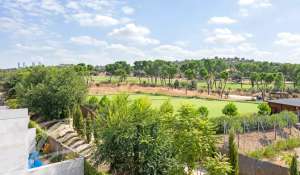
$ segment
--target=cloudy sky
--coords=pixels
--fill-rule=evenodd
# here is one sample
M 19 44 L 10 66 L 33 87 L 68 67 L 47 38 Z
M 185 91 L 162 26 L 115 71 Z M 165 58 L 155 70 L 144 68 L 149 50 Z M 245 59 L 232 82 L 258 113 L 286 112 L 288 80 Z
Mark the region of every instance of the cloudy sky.
M 154 0 L 32 0 L 0 0 L 0 68 L 16 67 L 18 62 L 28 64 L 40 62 L 47 65 L 67 63 L 76 63 L 83 62 L 100 65 L 113 62 L 117 60 L 125 60 L 131 63 L 135 60 L 158 58 L 172 60 L 177 60 L 218 56 L 232 57 L 237 56 L 249 59 L 284 62 L 300 63 L 300 0 L 294 0 Z

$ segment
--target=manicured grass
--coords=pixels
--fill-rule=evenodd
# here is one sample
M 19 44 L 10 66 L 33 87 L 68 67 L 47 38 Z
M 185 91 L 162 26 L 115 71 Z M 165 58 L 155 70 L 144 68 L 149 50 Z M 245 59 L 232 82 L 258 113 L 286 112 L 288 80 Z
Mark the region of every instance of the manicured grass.
M 195 106 L 196 107 L 205 106 L 208 108 L 209 112 L 209 117 L 218 117 L 223 115 L 222 113 L 222 109 L 223 109 L 225 105 L 229 103 L 229 101 L 225 101 L 213 100 L 194 98 L 182 97 L 173 97 L 161 95 L 140 94 L 130 94 L 129 97 L 130 101 L 138 98 L 145 97 L 149 98 L 152 102 L 153 107 L 158 107 L 165 101 L 169 99 L 172 104 L 173 105 L 175 110 L 179 109 L 182 104 L 191 104 Z M 257 105 L 256 103 L 246 102 L 233 102 L 237 107 L 240 114 L 244 114 L 257 112 Z M 115 95 L 111 95 L 109 96 L 113 96 Z

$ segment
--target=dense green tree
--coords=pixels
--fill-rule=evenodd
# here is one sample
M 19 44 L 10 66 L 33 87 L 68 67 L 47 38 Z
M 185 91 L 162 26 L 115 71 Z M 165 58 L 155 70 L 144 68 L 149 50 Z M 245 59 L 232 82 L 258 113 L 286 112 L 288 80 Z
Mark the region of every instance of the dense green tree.
M 260 78 L 258 73 L 256 72 L 252 72 L 250 75 L 250 79 L 252 88 L 256 87 L 254 86 L 257 85 L 257 82 L 259 79 Z
M 235 104 L 230 102 L 231 103 L 229 103 L 223 108 L 222 113 L 227 116 L 233 117 L 237 115 L 238 114 L 238 110 Z
M 269 105 L 267 104 L 269 103 L 261 103 L 257 106 L 258 110 L 258 114 L 261 115 L 270 115 L 271 113 L 271 109 Z
M 175 143 L 175 149 L 180 163 L 186 165 L 188 169 L 188 174 L 192 174 L 192 172 L 195 168 L 197 164 L 196 162 L 202 162 L 208 157 L 212 155 L 215 151 L 215 144 L 216 140 L 214 136 L 214 132 L 211 125 L 209 124 L 208 120 L 204 118 L 200 118 L 197 109 L 190 105 L 186 104 L 179 109 L 178 114 L 174 121 L 174 127 L 173 131 Z
M 98 163 L 106 162 L 110 164 L 111 172 L 115 174 L 133 174 L 137 175 L 141 174 L 169 174 L 176 166 L 176 161 L 172 153 L 171 141 L 167 134 L 160 125 L 161 119 L 159 113 L 151 108 L 151 103 L 146 99 L 138 99 L 129 104 L 128 97 L 123 95 L 115 97 L 108 105 L 110 112 L 106 118 L 99 123 L 102 127 L 98 130 L 98 140 L 102 140 L 97 145 L 97 155 L 96 159 Z
M 274 73 L 266 73 L 262 72 L 261 74 L 260 72 L 259 80 L 257 86 L 258 88 L 261 92 L 262 99 L 265 100 L 266 93 L 271 89 L 271 86 L 274 80 Z
M 285 88 L 285 82 L 283 73 L 279 72 L 281 73 L 277 73 L 274 78 L 274 88 L 275 90 L 283 92 Z
M 30 111 L 40 115 L 49 119 L 56 119 L 68 117 L 68 110 L 74 108 L 77 104 L 82 104 L 85 99 L 87 92 L 87 87 L 83 77 L 78 74 L 73 68 L 57 68 L 35 67 L 28 70 L 26 74 L 16 85 L 16 95 L 19 102 L 22 107 L 27 107 Z
M 206 117 L 204 118 L 208 117 L 209 112 L 207 107 L 203 106 L 200 106 L 198 109 L 198 111 L 201 117 Z
M 224 71 L 220 73 L 220 79 L 221 77 L 220 84 L 220 96 L 222 99 L 227 83 L 227 82 L 229 78 L 229 73 L 226 71 Z

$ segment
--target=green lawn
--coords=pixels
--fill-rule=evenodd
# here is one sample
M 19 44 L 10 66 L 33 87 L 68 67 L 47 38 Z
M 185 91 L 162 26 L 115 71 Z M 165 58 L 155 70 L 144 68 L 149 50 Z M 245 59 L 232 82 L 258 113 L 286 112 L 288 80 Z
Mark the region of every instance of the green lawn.
M 228 101 L 209 100 L 205 99 L 194 98 L 178 97 L 173 97 L 161 95 L 138 94 L 137 94 L 130 94 L 129 97 L 130 101 L 138 98 L 145 97 L 149 98 L 152 102 L 153 107 L 158 107 L 165 101 L 169 99 L 174 107 L 175 111 L 177 109 L 183 104 L 189 103 L 197 107 L 202 106 L 206 106 L 209 110 L 209 117 L 217 117 L 222 115 L 222 110 L 225 105 L 229 103 Z M 240 114 L 244 114 L 256 112 L 257 110 L 257 105 L 256 103 L 244 102 L 234 102 L 236 105 Z M 115 95 L 111 95 L 109 96 L 113 96 Z

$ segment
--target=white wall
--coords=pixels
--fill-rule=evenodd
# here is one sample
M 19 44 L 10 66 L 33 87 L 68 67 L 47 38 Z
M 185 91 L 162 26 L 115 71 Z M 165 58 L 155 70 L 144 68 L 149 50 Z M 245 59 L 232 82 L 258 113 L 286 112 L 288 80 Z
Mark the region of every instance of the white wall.
M 27 169 L 28 155 L 28 122 L 29 124 L 28 109 L 17 109 L 15 110 L 7 109 L 5 110 L 0 110 L 0 163 L 0 174 L 15 174 L 14 171 L 23 171 Z
M 83 158 L 79 158 L 77 159 L 69 160 L 52 164 L 47 165 L 40 167 L 32 169 L 31 168 L 28 172 L 28 175 L 84 175 L 84 160 Z
M 31 128 L 28 130 L 27 139 L 28 149 L 28 153 L 32 153 L 32 152 L 36 151 L 36 130 L 35 128 Z

